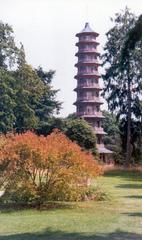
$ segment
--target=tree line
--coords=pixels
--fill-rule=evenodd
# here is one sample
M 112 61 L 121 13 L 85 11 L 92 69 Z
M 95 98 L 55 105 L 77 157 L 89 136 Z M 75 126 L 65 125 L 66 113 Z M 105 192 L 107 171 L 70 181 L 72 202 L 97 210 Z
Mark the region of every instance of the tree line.
M 54 117 L 54 114 L 59 112 L 61 108 L 61 102 L 58 101 L 56 95 L 59 90 L 53 89 L 52 84 L 52 80 L 56 72 L 52 70 L 45 71 L 41 66 L 35 69 L 27 63 L 24 48 L 22 44 L 17 48 L 13 35 L 13 31 L 12 27 L 0 21 L 0 132 L 5 134 L 9 132 L 22 133 L 28 130 L 33 130 L 38 134 L 49 135 L 55 127 L 64 132 L 71 140 L 75 141 L 83 148 L 89 150 L 96 155 L 96 139 L 95 134 L 90 126 L 83 119 L 77 119 L 72 113 L 66 119 Z M 142 158 L 142 102 L 141 98 L 142 88 L 142 35 L 141 31 L 142 17 L 136 17 L 127 7 L 125 10 L 115 15 L 114 19 L 111 19 L 113 26 L 106 34 L 107 39 L 104 47 L 104 51 L 101 57 L 103 66 L 106 72 L 103 74 L 104 88 L 103 94 L 108 104 L 108 111 L 103 112 L 106 118 L 103 123 L 104 130 L 108 133 L 104 140 L 109 149 L 113 150 L 115 161 L 121 163 L 128 165 L 132 163 L 139 162 Z

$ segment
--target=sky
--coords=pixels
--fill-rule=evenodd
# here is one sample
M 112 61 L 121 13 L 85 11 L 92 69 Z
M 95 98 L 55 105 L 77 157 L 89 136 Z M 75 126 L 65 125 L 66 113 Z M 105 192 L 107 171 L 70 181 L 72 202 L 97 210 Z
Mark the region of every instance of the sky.
M 74 66 L 78 59 L 74 56 L 77 51 L 75 44 L 77 41 L 75 34 L 79 32 L 84 28 L 85 22 L 89 22 L 92 29 L 100 34 L 98 40 L 100 44 L 99 50 L 101 54 L 106 40 L 105 34 L 112 26 L 110 19 L 110 17 L 114 17 L 117 12 L 123 11 L 127 5 L 132 12 L 138 15 L 142 13 L 142 0 L 0 0 L 0 13 L 2 21 L 12 25 L 14 32 L 14 36 L 18 45 L 21 41 L 23 44 L 25 49 L 27 62 L 34 67 L 42 66 L 44 70 L 57 70 L 52 84 L 55 89 L 60 89 L 57 97 L 59 101 L 63 102 L 60 116 L 66 117 L 70 113 L 75 112 L 75 107 L 73 103 L 76 99 L 76 94 L 73 90 L 76 86 L 76 81 L 74 77 L 76 74 L 76 69 Z M 104 108 L 108 107 L 107 106 L 106 102 L 103 107 Z M 104 70 L 100 69 L 100 73 Z

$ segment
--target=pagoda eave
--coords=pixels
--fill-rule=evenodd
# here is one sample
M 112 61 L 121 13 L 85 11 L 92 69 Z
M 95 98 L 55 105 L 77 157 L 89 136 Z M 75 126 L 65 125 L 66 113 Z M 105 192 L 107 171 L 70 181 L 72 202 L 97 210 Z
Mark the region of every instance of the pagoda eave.
M 95 134 L 98 135 L 103 135 L 101 136 L 106 135 L 108 134 L 102 130 L 98 131 L 100 130 L 96 130 L 94 127 Z
M 94 41 L 90 40 L 91 41 L 87 40 L 81 40 L 74 45 L 79 46 L 80 46 L 80 45 L 88 43 L 87 44 L 90 43 L 88 44 L 92 44 L 92 43 L 98 46 L 99 44 L 100 46 L 100 43 L 95 41 L 94 39 Z
M 98 116 L 100 115 L 82 115 L 84 114 L 80 115 L 78 114 L 77 116 L 81 118 L 84 118 L 87 122 L 87 119 L 103 119 L 106 118 L 102 115 Z
M 102 76 L 98 73 L 91 73 L 93 74 L 89 73 L 81 73 L 83 74 L 80 73 L 78 74 L 73 78 L 79 79 L 77 78 L 88 77 L 94 77 L 92 76 L 96 77 L 100 77 Z
M 94 104 L 94 103 L 102 105 L 103 103 L 104 102 L 93 100 L 80 100 L 75 102 L 72 104 L 77 106 L 83 104 Z
M 100 56 L 100 53 L 96 51 L 92 50 L 94 51 L 90 50 L 81 50 L 79 51 L 74 55 L 78 57 L 78 56 L 83 54 L 84 56 L 84 53 L 91 54 L 93 54 L 94 56 L 94 54 L 98 56 Z
M 74 36 L 79 37 L 83 35 L 87 35 L 85 34 L 90 35 L 95 35 L 93 36 L 98 37 L 100 35 L 96 32 L 91 32 L 87 31 L 89 32 L 86 31 L 85 32 L 81 32 L 76 34 L 76 35 Z
M 77 63 L 74 65 L 76 67 L 85 65 L 85 66 L 89 65 L 87 66 L 92 66 L 96 65 L 97 66 L 101 66 L 101 64 L 100 63 L 95 61 L 93 62 L 86 62 L 88 61 L 84 62 L 86 61 L 82 62 L 81 61 Z
M 99 154 L 111 154 L 114 153 L 110 150 L 106 148 L 105 148 L 104 144 L 97 144 L 97 149 Z
M 95 86 L 94 87 L 90 86 L 91 87 L 87 86 L 82 86 L 84 87 L 80 86 L 82 87 L 77 87 L 73 90 L 77 92 L 80 90 L 84 90 L 86 89 L 90 90 L 88 89 L 93 90 L 97 90 L 102 91 L 103 89 L 103 88 Z
M 77 75 L 73 77 L 77 80 L 82 79 L 86 79 L 86 74 L 85 76 L 83 75 L 78 75 L 80 76 Z M 98 80 L 100 77 L 100 75 L 95 75 L 95 78 Z M 87 78 L 92 79 L 93 76 L 92 75 L 88 75 Z

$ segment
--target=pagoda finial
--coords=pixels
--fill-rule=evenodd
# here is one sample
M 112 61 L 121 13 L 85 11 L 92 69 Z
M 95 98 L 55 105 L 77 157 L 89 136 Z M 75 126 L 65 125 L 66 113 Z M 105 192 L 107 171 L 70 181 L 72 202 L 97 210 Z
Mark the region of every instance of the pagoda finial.
M 85 28 L 88 27 L 90 27 L 88 22 L 85 23 Z

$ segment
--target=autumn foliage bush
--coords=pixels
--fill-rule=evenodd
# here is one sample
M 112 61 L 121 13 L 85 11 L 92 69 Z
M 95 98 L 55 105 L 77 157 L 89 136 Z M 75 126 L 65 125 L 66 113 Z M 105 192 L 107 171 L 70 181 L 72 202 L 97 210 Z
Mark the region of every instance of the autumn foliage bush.
M 42 136 L 39 136 L 32 132 L 28 132 L 21 134 L 13 134 L 5 136 L 1 136 L 0 143 L 0 188 L 5 190 L 5 196 L 12 201 L 19 202 L 23 202 L 41 204 L 47 201 L 53 200 L 60 201 L 64 200 L 67 201 L 74 201 L 81 200 L 86 189 L 88 180 L 89 180 L 101 174 L 101 169 L 100 167 L 89 152 L 82 151 L 78 145 L 67 138 L 64 134 L 57 130 L 46 137 Z

